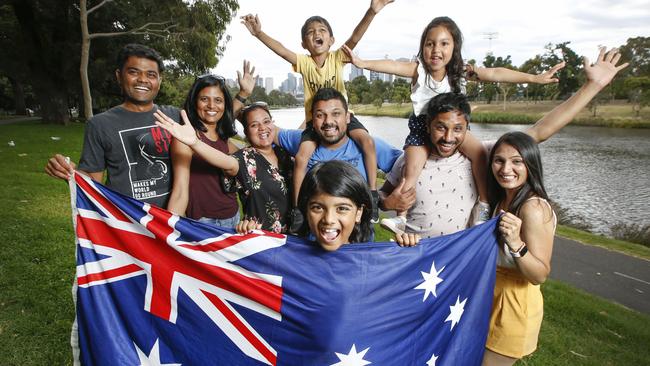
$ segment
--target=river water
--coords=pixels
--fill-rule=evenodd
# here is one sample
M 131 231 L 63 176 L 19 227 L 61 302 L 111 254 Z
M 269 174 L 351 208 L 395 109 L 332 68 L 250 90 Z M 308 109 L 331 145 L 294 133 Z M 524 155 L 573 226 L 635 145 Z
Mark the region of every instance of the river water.
M 546 187 L 550 197 L 567 210 L 569 215 L 583 218 L 592 227 L 591 231 L 607 234 L 612 225 L 619 222 L 630 224 L 635 223 L 642 225 L 650 224 L 650 129 L 625 129 L 573 126 L 569 125 L 554 136 L 540 145 L 543 161 Z M 361 121 L 373 136 L 382 138 L 398 148 L 402 146 L 408 131 L 407 120 L 403 118 L 359 116 Z M 524 129 L 528 126 L 493 124 L 471 124 L 471 132 L 481 139 L 494 140 L 505 132 Z M 284 109 L 271 111 L 277 125 L 283 128 L 297 128 L 303 118 L 302 109 Z

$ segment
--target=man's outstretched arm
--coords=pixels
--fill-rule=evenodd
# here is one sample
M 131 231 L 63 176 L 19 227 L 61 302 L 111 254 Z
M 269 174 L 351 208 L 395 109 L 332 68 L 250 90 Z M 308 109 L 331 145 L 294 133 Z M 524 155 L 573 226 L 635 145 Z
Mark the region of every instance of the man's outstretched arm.
M 616 66 L 619 61 L 621 56 L 617 49 L 611 49 L 608 53 L 604 46 L 600 51 L 597 62 L 592 65 L 586 57 L 584 59 L 584 71 L 587 77 L 586 83 L 572 96 L 543 117 L 531 127 L 524 131 L 539 143 L 545 141 L 573 120 L 578 113 L 606 86 L 607 86 L 619 71 L 628 66 L 628 63 Z

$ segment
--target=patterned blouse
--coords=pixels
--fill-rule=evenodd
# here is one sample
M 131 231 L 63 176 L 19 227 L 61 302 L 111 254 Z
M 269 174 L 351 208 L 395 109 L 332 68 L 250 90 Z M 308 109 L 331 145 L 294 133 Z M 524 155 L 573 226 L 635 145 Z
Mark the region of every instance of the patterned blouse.
M 262 229 L 278 233 L 284 233 L 287 229 L 289 214 L 291 207 L 291 199 L 290 190 L 292 179 L 293 163 L 290 155 L 279 146 L 275 146 L 274 151 L 278 159 L 278 167 L 273 166 L 255 149 L 247 146 L 231 155 L 239 161 L 239 170 L 234 180 L 243 207 L 244 219 L 255 220 L 262 225 Z M 233 185 L 233 180 L 227 180 L 226 185 Z

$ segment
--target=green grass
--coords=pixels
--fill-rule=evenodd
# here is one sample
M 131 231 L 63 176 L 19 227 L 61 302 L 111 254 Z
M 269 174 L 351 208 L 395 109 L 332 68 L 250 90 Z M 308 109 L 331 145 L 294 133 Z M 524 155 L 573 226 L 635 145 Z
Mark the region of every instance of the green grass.
M 558 225 L 556 234 L 560 236 L 587 244 L 602 247 L 608 249 L 618 251 L 630 255 L 645 259 L 650 260 L 650 247 L 645 246 L 620 240 L 614 239 L 580 230 L 562 225 Z
M 0 365 L 59 365 L 70 364 L 69 336 L 71 323 L 74 316 L 70 290 L 75 269 L 74 252 L 74 241 L 67 184 L 61 181 L 55 181 L 44 174 L 45 163 L 52 153 L 58 151 L 77 159 L 81 145 L 83 126 L 75 125 L 68 127 L 44 125 L 32 122 L 25 122 L 20 124 L 0 126 L 0 170 L 4 172 L 0 177 L 3 193 L 0 197 L 0 221 L 2 225 L 0 238 Z M 8 139 L 15 141 L 15 147 L 7 146 Z M 58 141 L 52 140 L 50 136 L 61 137 Z
M 545 114 L 561 103 L 561 101 L 542 101 L 540 102 L 508 102 L 504 111 L 502 103 L 496 102 L 489 104 L 478 102 L 471 102 L 474 109 L 472 113 L 472 122 L 481 123 L 522 124 L 533 124 Z M 597 107 L 596 117 L 588 108 L 583 109 L 572 123 L 574 125 L 628 128 L 650 128 L 650 108 L 643 108 L 637 117 L 631 105 L 622 101 L 615 101 Z M 410 103 L 397 104 L 385 103 L 380 108 L 373 105 L 352 105 L 351 109 L 358 115 L 386 116 L 402 118 L 407 118 L 413 109 Z
M 44 125 L 33 122 L 0 126 L 0 183 L 4 189 L 0 199 L 0 265 L 0 365 L 71 365 L 71 356 L 69 342 L 70 328 L 74 313 L 70 290 L 75 271 L 74 248 L 68 190 L 66 184 L 46 176 L 42 170 L 47 160 L 55 151 L 70 156 L 74 161 L 78 160 L 82 139 L 83 125 L 75 124 L 68 127 Z M 584 293 L 561 283 L 550 281 L 543 286 L 545 298 L 545 319 L 542 326 L 539 349 L 533 356 L 521 361 L 518 365 L 635 365 L 650 364 L 647 347 L 650 342 L 650 317 Z M 384 229 L 377 229 L 377 240 L 386 241 L 391 237 Z M 5 144 L 12 139 L 17 146 L 11 148 Z M 50 136 L 61 137 L 56 142 Z
M 555 281 L 548 281 L 541 286 L 544 297 L 544 317 L 537 351 L 532 355 L 520 361 L 515 365 L 565 365 L 569 366 L 620 365 L 650 365 L 650 329 L 648 328 L 650 317 L 590 295 L 565 284 Z

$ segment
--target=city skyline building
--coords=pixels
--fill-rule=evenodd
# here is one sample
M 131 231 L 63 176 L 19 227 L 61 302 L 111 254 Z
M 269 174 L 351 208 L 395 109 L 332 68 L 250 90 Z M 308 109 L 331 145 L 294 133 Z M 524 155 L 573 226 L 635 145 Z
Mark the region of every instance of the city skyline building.
M 264 86 L 266 93 L 268 94 L 274 89 L 274 85 L 273 78 L 271 77 L 266 77 L 264 80 L 265 85 Z

